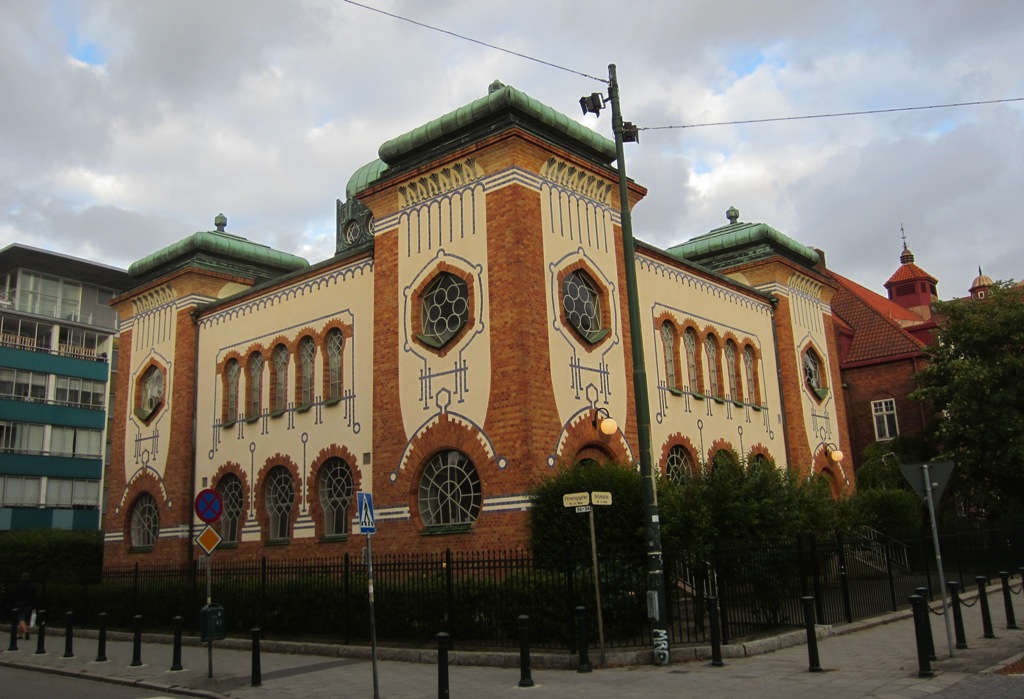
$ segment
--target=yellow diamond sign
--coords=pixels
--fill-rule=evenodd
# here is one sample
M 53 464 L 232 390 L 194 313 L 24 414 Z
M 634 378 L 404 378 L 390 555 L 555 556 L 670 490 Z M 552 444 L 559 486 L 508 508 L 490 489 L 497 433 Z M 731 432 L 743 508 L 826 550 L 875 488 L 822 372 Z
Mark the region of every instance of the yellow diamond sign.
M 209 555 L 213 552 L 222 540 L 222 538 L 216 530 L 208 524 L 199 535 L 195 539 L 196 543 Z

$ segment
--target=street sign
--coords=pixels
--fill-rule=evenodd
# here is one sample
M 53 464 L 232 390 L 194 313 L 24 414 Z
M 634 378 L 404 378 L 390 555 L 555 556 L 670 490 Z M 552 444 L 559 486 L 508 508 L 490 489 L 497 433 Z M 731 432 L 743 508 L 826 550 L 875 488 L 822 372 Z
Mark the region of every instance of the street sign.
M 196 498 L 194 506 L 195 511 L 200 520 L 208 524 L 215 522 L 220 518 L 223 510 L 223 502 L 221 496 L 216 490 L 210 489 L 204 489 L 199 492 Z
M 199 535 L 195 539 L 196 543 L 202 548 L 207 555 L 211 555 L 222 540 L 221 535 L 211 526 L 207 524 Z
M 357 493 L 357 508 L 360 531 L 361 534 L 371 534 L 375 533 L 375 520 L 372 497 L 371 493 L 361 491 Z
M 927 490 L 924 478 L 924 465 L 928 466 L 928 473 L 931 484 L 932 498 L 934 502 L 939 500 L 951 476 L 955 464 L 951 461 L 939 461 L 935 462 L 901 464 L 900 468 L 902 473 L 923 501 L 927 499 Z
M 576 506 L 575 508 L 575 512 L 578 513 L 586 513 L 591 511 L 591 506 L 587 505 L 583 505 L 585 506 Z
M 563 494 L 563 503 L 564 507 L 576 507 L 588 505 L 590 504 L 590 493 L 586 492 Z
M 612 505 L 612 495 L 610 492 L 600 491 L 593 491 L 591 494 L 591 501 L 593 505 Z

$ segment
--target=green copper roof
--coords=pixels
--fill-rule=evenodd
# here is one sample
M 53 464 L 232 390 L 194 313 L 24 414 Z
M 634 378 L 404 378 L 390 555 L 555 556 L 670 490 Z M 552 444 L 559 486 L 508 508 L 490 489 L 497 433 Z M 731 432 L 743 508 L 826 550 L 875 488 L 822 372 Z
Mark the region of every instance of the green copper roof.
M 128 270 L 129 276 L 138 279 L 162 268 L 173 269 L 192 259 L 200 257 L 220 260 L 233 267 L 250 267 L 260 277 L 266 277 L 268 272 L 278 274 L 308 267 L 308 262 L 303 258 L 273 249 L 265 245 L 254 243 L 244 238 L 225 232 L 226 218 L 220 213 L 215 220 L 217 231 L 197 232 L 133 263 Z
M 738 221 L 739 212 L 731 206 L 727 214 L 730 220 L 728 225 L 712 230 L 685 243 L 668 248 L 668 252 L 679 257 L 699 262 L 715 269 L 757 259 L 779 252 L 809 266 L 817 264 L 820 258 L 815 250 L 799 243 L 769 225 L 762 223 L 746 223 Z
M 381 159 L 377 159 L 368 163 L 357 169 L 349 179 L 346 188 L 346 197 L 350 198 L 367 187 L 381 176 L 382 172 L 388 167 Z

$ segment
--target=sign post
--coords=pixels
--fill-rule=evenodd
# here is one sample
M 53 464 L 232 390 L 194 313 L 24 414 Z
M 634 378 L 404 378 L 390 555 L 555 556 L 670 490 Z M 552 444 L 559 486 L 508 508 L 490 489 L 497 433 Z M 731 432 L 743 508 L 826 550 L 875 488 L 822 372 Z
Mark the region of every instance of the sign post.
M 212 603 L 212 582 L 211 555 L 222 540 L 222 536 L 210 525 L 220 519 L 223 509 L 223 503 L 220 493 L 212 489 L 202 489 L 197 496 L 194 506 L 195 513 L 206 525 L 201 533 L 196 537 L 196 541 L 205 552 L 206 582 L 206 605 L 208 609 Z M 208 649 L 208 678 L 213 678 L 212 646 L 213 642 L 211 638 L 207 641 Z
M 365 534 L 367 545 L 366 552 L 371 648 L 373 688 L 373 699 L 380 699 L 379 690 L 374 604 L 374 583 L 372 561 L 372 536 L 375 532 L 375 518 L 373 506 L 372 494 L 360 491 L 357 495 L 357 515 L 361 534 Z
M 594 517 L 592 505 L 612 505 L 612 493 L 603 491 L 594 491 L 568 494 L 563 495 L 563 507 L 574 507 L 576 513 L 588 513 L 591 543 L 593 574 L 599 636 L 600 658 L 600 666 L 605 667 L 605 648 L 602 610 Z
M 946 593 L 946 586 L 937 529 L 934 501 L 939 499 L 950 478 L 954 465 L 953 461 L 939 461 L 939 462 L 915 464 L 900 464 L 901 471 L 921 498 L 927 502 L 929 513 L 942 599 L 948 647 L 950 657 L 954 656 L 954 643 L 950 615 Z

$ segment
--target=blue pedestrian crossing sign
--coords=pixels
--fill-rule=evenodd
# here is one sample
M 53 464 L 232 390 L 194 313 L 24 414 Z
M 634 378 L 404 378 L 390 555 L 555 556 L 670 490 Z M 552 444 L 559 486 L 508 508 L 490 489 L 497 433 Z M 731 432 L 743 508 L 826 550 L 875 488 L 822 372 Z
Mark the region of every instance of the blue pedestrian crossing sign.
M 361 534 L 371 534 L 375 533 L 375 518 L 371 493 L 363 492 L 357 492 L 357 506 L 359 526 Z

